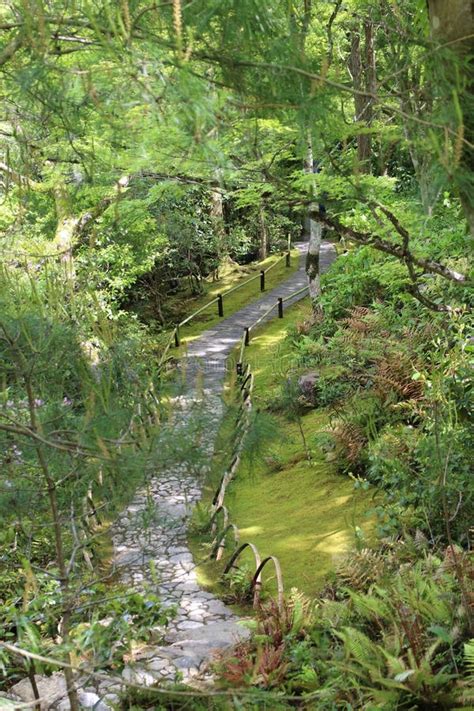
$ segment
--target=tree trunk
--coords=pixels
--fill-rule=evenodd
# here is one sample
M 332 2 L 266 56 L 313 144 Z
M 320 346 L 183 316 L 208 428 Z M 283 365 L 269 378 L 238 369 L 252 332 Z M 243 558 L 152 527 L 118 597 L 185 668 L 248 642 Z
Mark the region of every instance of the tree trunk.
M 452 77 L 456 76 L 458 71 L 461 75 L 461 80 L 464 84 L 461 88 L 458 97 L 462 113 L 462 126 L 458 127 L 459 142 L 459 166 L 460 170 L 459 191 L 462 206 L 472 235 L 474 236 L 474 147 L 474 112 L 473 108 L 474 96 L 474 42 L 473 38 L 474 28 L 474 5 L 471 0 L 428 0 L 428 6 L 431 29 L 433 38 L 443 44 L 449 44 L 449 48 L 453 53 L 453 60 L 456 65 L 452 69 Z
M 58 505 L 56 484 L 50 472 L 43 446 L 37 443 L 35 447 L 40 470 L 43 476 L 48 496 L 55 542 L 56 560 L 59 572 L 62 601 L 62 639 L 67 648 L 70 641 L 70 625 L 72 613 L 71 607 L 74 598 L 70 589 L 69 580 L 64 551 L 60 514 Z M 24 380 L 28 403 L 30 427 L 33 432 L 42 433 L 42 428 L 37 419 L 35 400 L 31 383 L 25 369 Z M 71 711 L 79 711 L 79 704 L 74 674 L 69 665 L 63 669 Z M 66 662 L 72 666 L 72 659 L 71 652 L 66 652 Z M 24 369 L 25 365 L 21 359 L 20 366 Z
M 268 228 L 267 228 L 265 212 L 263 203 L 261 204 L 259 210 L 260 232 L 260 239 L 259 256 L 260 260 L 264 260 L 268 255 Z
M 71 281 L 74 279 L 75 273 L 73 258 L 73 242 L 75 233 L 79 222 L 78 218 L 72 217 L 69 208 L 69 201 L 63 186 L 59 186 L 54 189 L 54 195 L 57 219 L 57 223 L 54 241 L 59 253 L 61 262 L 64 266 L 67 279 Z
M 372 126 L 373 116 L 374 113 L 373 108 L 377 91 L 376 72 L 376 60 L 374 40 L 374 26 L 371 20 L 364 21 L 365 45 L 365 86 L 367 93 L 365 100 L 366 104 L 363 118 L 369 128 Z M 367 150 L 367 159 L 365 165 L 367 172 L 371 172 L 372 141 L 372 137 L 369 133 L 366 137 L 368 145 Z
M 320 279 L 320 248 L 321 244 L 323 227 L 322 223 L 314 219 L 311 214 L 317 207 L 316 203 L 311 203 L 309 207 L 308 219 L 309 229 L 309 239 L 308 250 L 306 260 L 306 271 L 308 280 L 309 291 L 314 313 L 320 311 L 320 296 L 321 292 Z M 314 162 L 312 146 L 312 139 L 308 135 L 308 142 L 306 159 L 305 164 L 305 171 L 311 175 L 314 171 Z
M 353 87 L 355 91 L 354 96 L 355 121 L 360 124 L 364 119 L 367 108 L 367 98 L 361 93 L 363 90 L 363 81 L 360 42 L 360 33 L 358 29 L 351 32 L 351 43 L 349 63 L 349 67 L 352 78 Z M 370 137 L 366 134 L 357 134 L 357 148 L 358 170 L 366 173 L 370 157 Z
M 376 72 L 373 25 L 372 20 L 364 20 L 364 62 L 362 62 L 361 35 L 359 28 L 354 29 L 351 34 L 351 44 L 349 62 L 349 69 L 352 79 L 354 92 L 355 121 L 369 128 L 372 123 L 374 98 L 376 91 Z M 360 172 L 366 173 L 370 172 L 371 168 L 372 141 L 370 133 L 360 133 L 357 137 L 357 146 L 358 168 Z

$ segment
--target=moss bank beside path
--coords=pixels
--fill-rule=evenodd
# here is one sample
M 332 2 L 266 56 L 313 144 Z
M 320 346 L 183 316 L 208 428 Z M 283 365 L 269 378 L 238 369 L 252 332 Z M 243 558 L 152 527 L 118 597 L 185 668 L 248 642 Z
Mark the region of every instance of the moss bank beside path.
M 322 587 L 325 576 L 332 569 L 339 558 L 352 548 L 362 532 L 369 537 L 372 523 L 368 514 L 374 505 L 372 493 L 355 488 L 352 480 L 337 473 L 318 447 L 314 437 L 328 424 L 325 413 L 320 410 L 311 410 L 301 418 L 301 425 L 312 456 L 311 463 L 307 460 L 298 423 L 287 421 L 283 415 L 273 416 L 273 433 L 263 452 L 246 454 L 241 467 L 229 490 L 226 504 L 230 510 L 231 520 L 238 526 L 242 541 L 250 541 L 256 544 L 262 556 L 276 555 L 281 563 L 286 591 L 294 586 L 311 595 Z M 287 377 L 292 347 L 286 337 L 288 329 L 309 316 L 309 305 L 306 301 L 289 309 L 283 319 L 270 322 L 255 336 L 246 351 L 246 358 L 255 374 L 254 406 L 263 410 L 272 402 Z

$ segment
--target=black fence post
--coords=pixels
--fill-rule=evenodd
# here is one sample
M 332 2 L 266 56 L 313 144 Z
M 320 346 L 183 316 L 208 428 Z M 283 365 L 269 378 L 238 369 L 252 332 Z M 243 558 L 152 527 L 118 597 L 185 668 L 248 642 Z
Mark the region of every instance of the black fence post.
M 291 261 L 291 254 L 289 250 L 286 254 L 286 267 L 290 267 Z
M 263 291 L 265 290 L 265 272 L 266 271 L 262 270 L 260 272 L 260 290 Z
M 180 345 L 180 339 L 179 330 L 179 326 L 176 326 L 174 336 L 175 347 L 178 348 Z
M 243 364 L 240 362 L 239 361 L 236 365 L 236 372 L 238 376 L 241 376 L 243 371 Z
M 278 316 L 279 318 L 283 318 L 283 299 L 282 297 L 278 297 Z
M 218 299 L 218 313 L 219 317 L 223 317 L 224 316 L 223 299 L 222 295 L 220 294 L 219 293 L 217 297 Z
M 245 346 L 248 346 L 250 342 L 250 329 L 249 327 L 245 327 L 245 340 L 244 342 Z

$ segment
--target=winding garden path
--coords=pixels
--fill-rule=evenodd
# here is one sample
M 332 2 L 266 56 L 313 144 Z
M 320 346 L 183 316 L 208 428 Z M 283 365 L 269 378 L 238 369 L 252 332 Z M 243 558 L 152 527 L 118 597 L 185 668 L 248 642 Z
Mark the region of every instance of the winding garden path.
M 287 297 L 307 284 L 304 256 L 307 244 L 298 244 L 301 255 L 299 268 L 286 280 L 257 300 L 224 319 L 191 342 L 180 365 L 185 371 L 185 394 L 177 398 L 178 414 L 172 426 L 201 451 L 201 470 L 190 472 L 186 462 L 174 464 L 153 478 L 148 494 L 140 491 L 114 526 L 115 563 L 123 570 L 122 578 L 137 587 L 145 582 L 154 585 L 149 561 L 154 561 L 158 579 L 156 591 L 166 605 L 176 607 L 176 616 L 166 629 L 166 645 L 151 646 L 144 650 L 142 658 L 124 669 L 124 678 L 146 684 L 153 684 L 160 680 L 174 680 L 178 675 L 185 681 L 201 676 L 207 661 L 213 654 L 248 636 L 248 631 L 230 609 L 212 594 L 204 591 L 199 586 L 191 553 L 186 544 L 187 524 L 193 508 L 201 496 L 200 482 L 214 450 L 214 434 L 217 430 L 223 409 L 221 395 L 228 357 L 241 339 L 244 327 L 252 324 L 276 302 L 278 297 Z M 321 249 L 321 269 L 325 272 L 335 257 L 334 247 L 325 241 Z M 150 505 L 151 494 L 156 524 L 143 529 L 143 518 Z M 199 410 L 201 425 L 200 435 L 194 427 L 187 428 L 195 407 Z M 301 293 L 286 303 L 286 307 L 305 296 Z M 264 321 L 276 317 L 275 309 Z M 195 381 L 199 372 L 201 381 L 198 388 Z
M 158 641 L 141 649 L 123 671 L 122 680 L 147 685 L 163 681 L 180 681 L 197 683 L 206 681 L 206 664 L 214 654 L 249 636 L 249 631 L 223 602 L 199 587 L 192 555 L 187 545 L 187 525 L 193 508 L 201 496 L 201 483 L 214 449 L 214 439 L 223 412 L 222 391 L 227 359 L 242 337 L 244 327 L 252 324 L 276 302 L 278 297 L 287 297 L 307 284 L 304 256 L 307 244 L 299 244 L 301 255 L 299 269 L 272 290 L 204 332 L 189 344 L 186 356 L 179 364 L 184 373 L 184 393 L 175 398 L 172 428 L 174 437 L 168 437 L 166 428 L 162 435 L 163 445 L 168 441 L 180 442 L 182 450 L 194 449 L 199 463 L 191 465 L 178 451 L 175 458 L 168 456 L 164 470 L 151 479 L 146 490 L 140 491 L 113 525 L 114 563 L 121 580 L 135 589 L 152 588 L 161 598 L 164 606 L 173 607 L 177 613 L 165 629 L 150 630 Z M 80 699 L 83 705 L 93 707 L 98 711 L 106 711 L 116 699 L 121 686 L 116 680 L 95 682 L 81 679 Z M 335 249 L 328 243 L 322 243 L 320 267 L 324 272 L 335 257 Z M 55 703 L 55 708 L 65 711 L 68 707 L 67 699 Z M 285 302 L 287 306 L 303 297 L 307 292 Z M 277 313 L 276 309 L 263 320 L 274 318 Z

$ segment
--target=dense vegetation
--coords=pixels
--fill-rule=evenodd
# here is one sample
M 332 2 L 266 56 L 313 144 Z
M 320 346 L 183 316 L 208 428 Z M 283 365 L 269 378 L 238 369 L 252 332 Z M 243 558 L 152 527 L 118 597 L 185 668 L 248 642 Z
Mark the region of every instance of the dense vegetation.
M 192 471 L 207 461 L 192 440 L 209 425 L 195 411 L 187 438 L 173 428 L 173 398 L 178 390 L 167 345 L 172 326 L 220 292 L 273 263 L 290 239 L 309 241 L 306 269 L 311 298 L 259 333 L 247 352 L 255 372 L 257 413 L 232 497 L 237 524 L 247 526 L 246 516 L 262 517 L 262 545 L 275 543 L 288 558 L 285 581 L 288 594 L 282 610 L 269 597 L 255 615 L 253 636 L 215 665 L 217 695 L 158 697 L 131 691 L 123 707 L 190 708 L 440 709 L 470 707 L 474 702 L 472 407 L 472 282 L 469 271 L 474 231 L 473 8 L 468 0 L 336 0 L 175 0 L 149 4 L 136 0 L 107 1 L 9 0 L 0 7 L 0 229 L 0 434 L 2 472 L 0 482 L 0 691 L 7 691 L 17 679 L 55 671 L 63 663 L 72 711 L 78 709 L 73 667 L 120 672 L 134 643 L 163 627 L 170 616 L 152 587 L 141 594 L 113 577 L 110 526 L 133 495 L 177 457 Z M 320 486 L 357 504 L 358 520 L 336 519 L 345 532 L 336 556 L 317 552 L 313 537 L 330 531 L 331 513 L 310 519 Z M 328 273 L 319 278 L 320 239 L 332 240 L 339 255 Z M 287 542 L 299 532 L 296 512 L 304 511 L 305 557 L 293 556 Z M 227 300 L 226 316 L 259 294 L 246 287 Z M 229 581 L 236 603 L 249 598 L 246 572 Z M 218 319 L 204 312 L 187 330 L 192 338 Z M 269 287 L 292 273 L 282 263 L 269 273 Z M 220 441 L 223 456 L 233 409 L 230 405 Z M 272 485 L 287 502 L 264 498 Z M 312 390 L 301 390 L 301 377 L 311 373 Z M 285 519 L 286 529 L 271 534 L 273 521 Z M 143 529 L 153 526 L 152 504 Z

